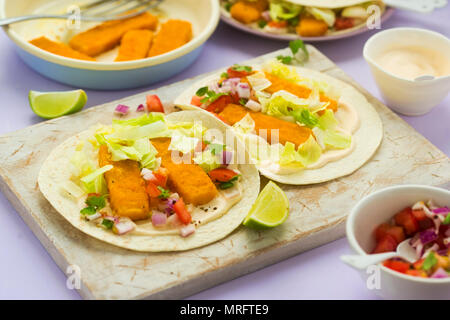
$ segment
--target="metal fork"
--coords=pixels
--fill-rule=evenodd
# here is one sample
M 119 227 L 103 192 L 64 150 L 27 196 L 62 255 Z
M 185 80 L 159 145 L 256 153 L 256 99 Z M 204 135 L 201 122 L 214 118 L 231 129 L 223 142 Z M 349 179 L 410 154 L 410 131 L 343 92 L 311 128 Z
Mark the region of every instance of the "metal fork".
M 79 6 L 74 5 L 68 14 L 56 15 L 52 14 L 23 16 L 0 19 L 0 26 L 5 26 L 13 23 L 30 20 L 41 19 L 70 19 L 84 21 L 104 21 L 126 19 L 140 14 L 159 5 L 164 0 L 95 0 Z M 125 15 L 126 12 L 132 12 Z

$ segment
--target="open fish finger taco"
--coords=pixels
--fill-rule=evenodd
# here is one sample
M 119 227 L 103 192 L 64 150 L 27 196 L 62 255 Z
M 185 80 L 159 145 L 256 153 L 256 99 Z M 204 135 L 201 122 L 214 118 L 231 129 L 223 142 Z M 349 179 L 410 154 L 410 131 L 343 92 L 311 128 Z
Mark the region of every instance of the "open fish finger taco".
M 99 125 L 70 138 L 53 150 L 42 166 L 38 178 L 39 188 L 56 210 L 78 229 L 96 238 L 117 246 L 138 251 L 174 251 L 185 250 L 209 244 L 226 236 L 241 224 L 259 193 L 259 173 L 253 164 L 236 164 L 237 152 L 246 152 L 239 142 L 226 132 L 227 126 L 212 116 L 200 111 L 181 111 L 166 116 L 161 113 L 150 113 L 141 117 L 123 120 L 114 120 L 111 126 Z
M 232 127 L 236 133 L 245 143 L 247 149 L 261 173 L 272 180 L 287 184 L 301 185 L 328 181 L 351 173 L 360 167 L 374 154 L 382 139 L 382 123 L 377 113 L 363 95 L 350 85 L 334 78 L 313 70 L 285 65 L 273 59 L 260 65 L 234 65 L 223 72 L 212 75 L 195 84 L 176 99 L 175 104 L 186 109 L 200 109 L 211 113 Z
M 344 33 L 365 27 L 367 22 L 374 13 L 383 14 L 386 6 L 382 1 L 350 0 L 222 0 L 223 14 L 230 17 L 251 28 L 261 30 L 264 32 L 283 35 L 288 34 L 297 35 L 305 38 L 312 37 L 322 37 Z

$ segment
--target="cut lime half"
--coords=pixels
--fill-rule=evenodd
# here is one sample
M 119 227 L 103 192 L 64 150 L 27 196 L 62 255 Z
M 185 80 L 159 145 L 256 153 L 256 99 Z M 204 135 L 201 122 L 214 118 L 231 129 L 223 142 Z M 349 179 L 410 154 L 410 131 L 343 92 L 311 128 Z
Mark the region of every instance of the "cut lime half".
M 283 223 L 287 219 L 289 212 L 289 202 L 285 193 L 274 182 L 270 181 L 264 188 L 258 196 L 249 213 L 243 223 L 245 226 L 257 229 L 261 229 L 275 227 Z
M 47 119 L 56 118 L 65 115 L 74 113 L 79 111 L 83 108 L 87 101 L 87 95 L 83 90 L 79 89 L 80 90 L 53 92 L 47 92 L 29 91 L 29 100 L 30 106 L 34 113 L 40 117 Z

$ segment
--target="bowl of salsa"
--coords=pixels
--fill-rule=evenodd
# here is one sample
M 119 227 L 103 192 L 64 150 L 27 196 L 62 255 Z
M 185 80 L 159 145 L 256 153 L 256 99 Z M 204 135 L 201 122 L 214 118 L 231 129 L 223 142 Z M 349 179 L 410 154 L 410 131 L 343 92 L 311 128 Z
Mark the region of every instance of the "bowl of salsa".
M 386 260 L 365 270 L 359 270 L 366 282 L 368 289 L 374 290 L 376 294 L 388 299 L 450 299 L 450 191 L 442 188 L 420 185 L 398 185 L 379 190 L 361 199 L 352 210 L 348 218 L 346 226 L 347 238 L 351 247 L 357 254 L 364 255 L 395 251 L 399 243 L 407 239 L 416 252 L 416 260 L 413 264 L 399 258 Z

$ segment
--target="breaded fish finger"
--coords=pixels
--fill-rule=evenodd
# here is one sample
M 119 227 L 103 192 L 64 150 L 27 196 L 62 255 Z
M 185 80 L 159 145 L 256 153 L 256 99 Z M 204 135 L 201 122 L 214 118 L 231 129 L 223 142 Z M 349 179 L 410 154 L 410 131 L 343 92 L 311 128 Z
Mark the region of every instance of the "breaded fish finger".
M 105 173 L 105 179 L 107 184 L 109 195 L 109 200 L 114 214 L 123 217 L 128 217 L 133 220 L 147 219 L 150 212 L 148 194 L 147 196 L 145 181 L 141 176 L 138 162 L 132 160 L 112 161 L 107 146 L 102 145 L 99 150 L 98 159 L 99 157 L 99 166 L 102 167 L 109 164 L 113 164 L 113 169 Z
M 262 12 L 268 8 L 268 4 L 267 0 L 249 1 L 245 1 L 241 0 L 232 5 L 230 12 L 231 16 L 235 19 L 245 24 L 247 24 L 258 21 L 261 17 Z
M 168 148 L 170 144 L 170 138 L 159 138 L 150 140 L 157 150 L 162 160 L 161 165 L 169 170 L 168 182 L 171 187 L 183 198 L 185 202 L 195 205 L 200 205 L 208 203 L 216 196 L 218 192 L 216 187 L 207 174 L 196 164 L 177 164 L 172 161 L 171 156 L 171 152 Z
M 192 26 L 190 22 L 181 20 L 169 20 L 162 24 L 161 28 L 155 37 L 152 45 L 147 56 L 151 57 L 159 55 L 171 51 L 180 47 L 188 42 L 192 39 L 193 34 L 192 30 Z
M 126 32 L 122 38 L 117 58 L 116 57 L 115 61 L 127 61 L 141 59 L 146 58 L 152 42 L 153 38 L 153 32 L 149 30 L 142 29 L 140 30 L 131 30 Z
M 240 121 L 248 112 L 255 123 L 255 129 L 257 134 L 261 130 L 267 130 L 266 140 L 270 143 L 272 142 L 272 135 L 276 132 L 271 130 L 278 130 L 278 141 L 273 141 L 281 143 L 283 145 L 287 142 L 295 143 L 296 148 L 308 139 L 312 132 L 309 128 L 300 126 L 295 123 L 286 121 L 258 112 L 252 111 L 242 106 L 233 104 L 228 104 L 223 111 L 219 113 L 220 118 L 226 121 L 228 124 L 232 125 Z
M 69 45 L 74 49 L 91 56 L 96 56 L 113 48 L 119 44 L 122 37 L 127 31 L 137 29 L 144 29 L 155 30 L 158 23 L 157 17 L 147 12 L 145 12 L 137 16 L 122 20 L 117 20 L 105 22 L 95 27 L 80 33 L 76 35 L 70 40 Z
M 94 61 L 96 60 L 89 56 L 75 50 L 63 43 L 53 41 L 44 36 L 36 38 L 28 42 L 44 50 L 52 53 L 58 55 L 70 58 L 83 60 Z

